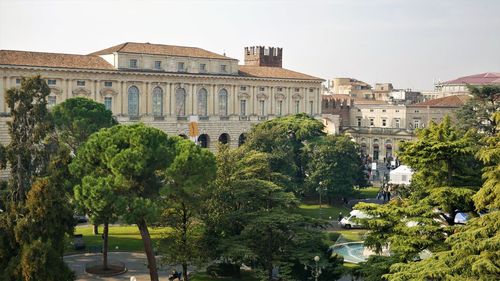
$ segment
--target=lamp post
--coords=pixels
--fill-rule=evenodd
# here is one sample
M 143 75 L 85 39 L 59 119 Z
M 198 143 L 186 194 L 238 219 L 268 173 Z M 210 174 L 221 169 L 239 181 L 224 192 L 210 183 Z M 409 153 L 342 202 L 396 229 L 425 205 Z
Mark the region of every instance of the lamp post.
M 315 281 L 318 281 L 318 279 L 321 274 L 322 273 L 321 268 L 318 264 L 320 257 L 319 256 L 315 256 L 313 259 L 315 263 L 315 265 L 313 266 L 309 266 L 310 268 L 311 274 Z M 306 264 L 305 267 L 306 271 L 308 268 L 308 267 Z

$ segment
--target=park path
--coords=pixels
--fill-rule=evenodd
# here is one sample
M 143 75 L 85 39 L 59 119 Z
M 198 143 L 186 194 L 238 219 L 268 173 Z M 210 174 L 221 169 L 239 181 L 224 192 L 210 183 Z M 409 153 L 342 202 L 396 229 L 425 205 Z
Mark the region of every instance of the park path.
M 76 274 L 76 280 L 81 281 L 108 280 L 106 281 L 121 281 L 125 280 L 130 281 L 131 276 L 135 276 L 137 281 L 145 281 L 150 280 L 149 276 L 149 272 L 146 266 L 146 258 L 143 253 L 123 252 L 110 252 L 108 255 L 109 260 L 124 262 L 128 270 L 123 274 L 111 277 L 98 277 L 89 275 L 84 271 L 86 263 L 100 261 L 102 256 L 100 253 L 90 254 L 69 255 L 64 257 L 64 260 L 68 265 Z M 172 267 L 166 267 L 159 270 L 160 280 L 163 281 L 168 281 L 168 276 L 172 269 Z

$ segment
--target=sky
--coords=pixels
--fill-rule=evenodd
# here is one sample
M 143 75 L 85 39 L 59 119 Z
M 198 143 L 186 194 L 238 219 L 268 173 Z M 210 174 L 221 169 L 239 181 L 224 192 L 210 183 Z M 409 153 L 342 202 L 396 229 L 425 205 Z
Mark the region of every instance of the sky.
M 283 48 L 283 67 L 327 80 L 336 77 L 352 77 L 372 84 L 390 82 L 397 88 L 411 88 L 415 90 L 432 90 L 434 81 L 445 81 L 468 75 L 486 72 L 500 72 L 500 0 L 337 0 L 333 1 L 321 0 L 163 0 L 84 0 L 0 0 L 0 49 L 86 54 L 125 42 L 141 42 L 198 47 L 237 59 L 243 64 L 243 51 L 245 46 L 274 46 Z

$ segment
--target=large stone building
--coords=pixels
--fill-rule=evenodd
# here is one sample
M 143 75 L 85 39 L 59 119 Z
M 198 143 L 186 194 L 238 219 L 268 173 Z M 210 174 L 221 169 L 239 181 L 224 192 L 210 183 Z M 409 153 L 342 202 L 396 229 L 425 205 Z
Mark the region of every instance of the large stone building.
M 87 97 L 104 104 L 121 123 L 142 122 L 161 129 L 169 134 L 187 136 L 189 120 L 198 120 L 199 128 L 198 143 L 213 150 L 217 141 L 236 146 L 244 140 L 244 134 L 249 131 L 252 125 L 262 121 L 280 116 L 304 112 L 319 119 L 321 111 L 321 85 L 323 79 L 282 68 L 282 48 L 249 47 L 244 49 L 245 65 L 239 65 L 237 60 L 199 48 L 143 43 L 128 42 L 86 55 L 0 50 L 0 113 L 7 117 L 9 111 L 4 101 L 5 90 L 20 85 L 21 78 L 38 74 L 45 78 L 52 91 L 48 99 L 49 107 L 59 103 L 69 98 L 79 96 Z M 0 135 L 3 142 L 7 142 L 5 122 L 8 117 L 2 118 Z
M 342 98 L 342 95 L 324 95 L 322 109 L 324 117 L 328 117 L 331 121 L 336 119 L 332 116 L 338 116 L 339 122 L 338 129 L 329 133 L 341 132 L 349 135 L 359 144 L 363 154 L 374 161 L 381 161 L 393 158 L 398 149 L 401 142 L 411 140 L 415 138 L 415 129 L 426 127 L 432 121 L 438 123 L 447 115 L 453 116 L 455 110 L 465 104 L 469 96 L 465 95 L 446 97 L 409 105 L 403 104 L 388 103 L 381 101 L 350 98 L 351 99 Z
M 441 82 L 436 83 L 434 91 L 428 91 L 422 93 L 425 100 L 429 100 L 435 98 L 439 98 L 456 95 L 465 95 L 469 94 L 468 86 L 476 86 L 495 85 L 500 86 L 500 72 L 487 72 L 478 74 L 461 77 L 452 80 Z

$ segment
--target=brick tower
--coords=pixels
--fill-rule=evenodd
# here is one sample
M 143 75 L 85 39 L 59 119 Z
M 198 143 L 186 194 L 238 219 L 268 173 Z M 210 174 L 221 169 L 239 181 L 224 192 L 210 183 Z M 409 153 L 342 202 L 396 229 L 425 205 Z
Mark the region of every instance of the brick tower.
M 252 47 L 245 47 L 245 55 L 244 57 L 245 65 L 254 66 L 282 67 L 282 48 L 274 47 L 254 46 Z

